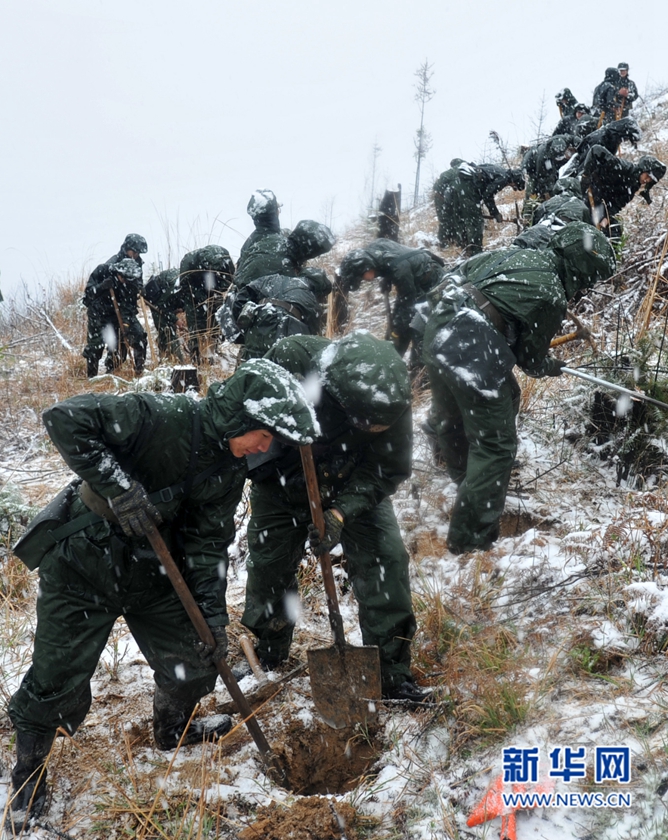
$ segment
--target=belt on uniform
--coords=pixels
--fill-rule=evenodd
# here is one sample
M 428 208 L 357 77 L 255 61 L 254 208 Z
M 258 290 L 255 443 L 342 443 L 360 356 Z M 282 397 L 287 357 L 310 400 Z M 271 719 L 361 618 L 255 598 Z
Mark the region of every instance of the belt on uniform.
M 303 316 L 299 309 L 285 301 L 266 298 L 261 301 L 262 304 L 267 303 L 277 306 L 287 311 L 288 313 L 301 322 L 303 321 Z
M 472 284 L 468 283 L 461 287 L 475 302 L 481 310 L 488 318 L 498 331 L 505 335 L 507 330 L 507 324 L 504 318 L 498 310 L 486 296 L 476 287 Z

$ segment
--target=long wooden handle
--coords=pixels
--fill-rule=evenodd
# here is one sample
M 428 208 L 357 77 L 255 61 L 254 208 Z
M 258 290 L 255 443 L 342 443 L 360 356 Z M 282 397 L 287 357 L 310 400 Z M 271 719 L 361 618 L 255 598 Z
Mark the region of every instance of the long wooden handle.
M 254 647 L 248 636 L 244 634 L 239 637 L 239 642 L 245 656 L 258 683 L 260 689 L 270 682 L 262 668 L 259 661 Z
M 163 566 L 176 592 L 202 641 L 215 650 L 216 641 L 203 615 L 156 526 L 152 525 L 147 535 L 150 543 Z M 247 700 L 240 688 L 225 658 L 218 658 L 216 662 L 216 667 L 236 706 L 243 718 L 249 732 L 260 752 L 268 770 L 272 770 L 284 779 L 284 773 L 271 749 Z
M 328 552 L 319 556 L 326 596 L 330 625 L 336 646 L 342 650 L 345 646 L 345 637 L 342 618 L 338 603 L 330 556 Z M 306 444 L 300 448 L 312 520 L 322 537 L 326 531 L 315 466 L 311 446 Z

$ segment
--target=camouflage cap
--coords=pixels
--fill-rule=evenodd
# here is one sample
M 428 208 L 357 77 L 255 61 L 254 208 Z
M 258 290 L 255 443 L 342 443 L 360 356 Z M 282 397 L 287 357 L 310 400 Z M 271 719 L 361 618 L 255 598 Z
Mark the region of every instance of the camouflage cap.
M 343 280 L 352 281 L 361 279 L 364 273 L 369 270 L 376 270 L 376 264 L 372 254 L 368 251 L 364 249 L 355 249 L 347 254 L 340 264 L 339 273 Z
M 130 280 L 139 281 L 142 279 L 142 269 L 134 259 L 130 258 L 126 258 L 110 265 L 110 268 L 112 272 Z
M 180 273 L 183 274 L 192 271 L 214 271 L 229 274 L 234 274 L 234 265 L 228 250 L 220 245 L 211 244 L 187 253 L 180 262 Z
M 146 253 L 148 249 L 146 239 L 141 235 L 132 233 L 127 235 L 120 249 L 127 254 L 127 250 L 132 250 L 140 254 Z
M 629 64 L 624 62 L 620 62 L 619 64 L 618 62 L 617 69 L 620 70 L 629 70 Z

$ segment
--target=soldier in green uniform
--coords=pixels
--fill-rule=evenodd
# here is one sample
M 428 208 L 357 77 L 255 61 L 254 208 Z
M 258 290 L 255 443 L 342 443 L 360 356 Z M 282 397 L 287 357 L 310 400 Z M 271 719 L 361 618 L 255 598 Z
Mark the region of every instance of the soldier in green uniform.
M 190 355 L 194 363 L 200 363 L 202 356 L 202 345 L 217 333 L 216 311 L 222 305 L 224 296 L 234 281 L 235 267 L 228 250 L 218 245 L 209 245 L 187 253 L 181 261 L 179 275 L 176 288 L 185 313 L 189 338 L 188 342 Z
M 235 283 L 238 289 L 255 280 L 274 274 L 285 276 L 297 276 L 305 266 L 306 262 L 330 251 L 335 240 L 331 231 L 326 225 L 310 220 L 301 220 L 292 231 L 264 232 L 255 231 L 244 244 L 238 263 Z
M 588 198 L 592 211 L 592 219 L 596 226 L 610 236 L 619 236 L 621 232 L 621 222 L 615 217 L 633 198 L 637 193 L 648 205 L 652 200 L 649 190 L 665 175 L 666 165 L 653 156 L 645 155 L 633 163 L 618 157 L 600 145 L 594 145 L 587 154 L 582 171 L 582 186 Z
M 175 290 L 179 276 L 179 270 L 175 268 L 166 269 L 151 277 L 144 287 L 143 296 L 150 306 L 153 320 L 157 335 L 159 352 L 162 357 L 172 356 L 179 361 L 183 361 L 181 349 L 177 333 L 177 312 L 183 308 L 183 303 L 180 294 Z
M 440 455 L 452 479 L 458 484 L 458 493 L 451 512 L 447 547 L 455 553 L 488 548 L 499 536 L 499 523 L 517 447 L 515 421 L 521 392 L 511 370 L 516 365 L 533 377 L 560 375 L 562 364 L 548 355 L 550 341 L 559 330 L 566 313 L 567 302 L 577 293 L 614 274 L 615 261 L 612 249 L 603 235 L 590 225 L 575 221 L 554 235 L 544 250 L 509 248 L 475 256 L 454 269 L 430 296 L 434 306 L 424 336 L 424 356 L 432 388 L 432 402 L 428 425 L 438 440 Z
M 155 675 L 153 726 L 157 748 L 167 750 L 175 748 L 199 699 L 213 690 L 217 675 L 214 659 L 226 655 L 226 597 L 227 548 L 234 536 L 234 515 L 246 479 L 246 455 L 267 451 L 275 434 L 295 445 L 313 442 L 317 429 L 315 415 L 298 382 L 279 366 L 265 359 L 248 362 L 227 381 L 212 385 L 206 398 L 199 403 L 184 395 L 129 394 L 75 396 L 45 411 L 45 427 L 66 463 L 78 476 L 33 523 L 13 550 L 31 568 L 39 567 L 40 581 L 32 665 L 9 704 L 9 714 L 16 731 L 17 761 L 12 774 L 13 796 L 11 807 L 14 824 L 21 826 L 32 801 L 32 816 L 42 808 L 46 791 L 44 764 L 59 726 L 72 735 L 83 721 L 91 703 L 90 681 L 116 618 L 122 615 Z M 214 652 L 203 646 L 145 535 L 150 522 L 156 522 L 217 642 Z M 229 717 L 193 721 L 183 743 L 212 739 L 230 729 Z M 90 512 L 83 500 L 92 494 L 115 514 L 116 523 Z
M 323 269 L 307 267 L 296 277 L 280 275 L 271 275 L 251 281 L 238 290 L 232 290 L 218 313 L 221 330 L 227 339 L 243 345 L 239 359 L 258 358 L 264 355 L 282 338 L 296 334 L 318 335 L 324 325 L 324 304 L 333 286 Z
M 142 280 L 141 268 L 135 258 L 126 257 L 119 261 L 111 260 L 98 266 L 90 275 L 84 292 L 83 303 L 87 310 L 87 343 L 82 354 L 87 360 L 87 374 L 89 378 L 98 375 L 98 364 L 106 346 L 108 351 L 105 361 L 106 372 L 110 373 L 122 364 L 131 349 L 136 375 L 141 375 L 146 357 L 147 336 L 137 317 L 137 306 Z
M 629 67 L 628 63 L 620 62 L 617 67 L 618 73 L 615 94 L 613 101 L 614 119 L 618 120 L 628 116 L 630 110 L 638 97 L 638 92 L 636 84 L 629 77 Z
M 524 190 L 524 178 L 520 170 L 507 169 L 491 164 L 471 164 L 456 158 L 451 161 L 450 169 L 442 173 L 434 184 L 433 191 L 434 202 L 439 224 L 438 239 L 442 247 L 453 244 L 466 249 L 468 255 L 482 250 L 484 223 L 481 206 L 485 205 L 491 217 L 498 221 L 502 221 L 502 216 L 495 202 L 495 195 L 506 187 L 511 186 L 516 190 Z
M 363 280 L 381 279 L 383 291 L 388 292 L 393 286 L 396 291 L 396 300 L 389 318 L 386 335 L 393 343 L 398 353 L 403 356 L 411 343 L 416 341 L 417 337 L 411 327 L 416 304 L 425 301 L 427 292 L 441 280 L 443 273 L 443 261 L 427 250 L 408 247 L 387 239 L 378 239 L 363 248 L 351 251 L 343 258 L 339 271 L 340 278 L 348 291 L 358 290 Z M 414 358 L 412 364 L 417 364 L 420 359 Z
M 348 572 L 359 607 L 359 618 L 364 644 L 379 645 L 384 696 L 421 702 L 425 696 L 415 684 L 410 672 L 410 644 L 416 627 L 411 604 L 408 560 L 390 498 L 411 470 L 412 420 L 409 379 L 405 367 L 391 345 L 364 332 L 354 332 L 334 342 L 315 336 L 295 336 L 281 340 L 266 356 L 306 381 L 307 392 L 317 387 L 316 411 L 322 432 L 313 448 L 323 502 L 326 534 L 314 536 L 312 544 L 316 551 L 329 550 L 341 542 L 345 552 Z M 249 557 L 246 602 L 242 623 L 258 637 L 257 652 L 266 665 L 276 665 L 288 656 L 294 629 L 294 611 L 288 603 L 297 593 L 296 575 L 312 520 L 300 458 L 295 450 L 278 449 L 269 461 L 252 468 L 251 517 L 248 528 Z

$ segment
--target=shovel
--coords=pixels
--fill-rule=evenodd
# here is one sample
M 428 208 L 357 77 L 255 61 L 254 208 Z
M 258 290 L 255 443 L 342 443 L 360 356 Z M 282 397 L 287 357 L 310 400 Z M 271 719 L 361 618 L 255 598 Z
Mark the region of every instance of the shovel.
M 376 714 L 375 704 L 381 700 L 381 683 L 379 650 L 377 646 L 354 647 L 346 643 L 329 553 L 324 553 L 319 557 L 326 595 L 330 626 L 334 639 L 333 647 L 308 650 L 307 655 L 314 705 L 326 724 L 335 729 L 349 728 L 358 723 L 365 723 Z M 313 522 L 322 536 L 326 532 L 316 473 L 311 446 L 300 446 L 302 461 Z

